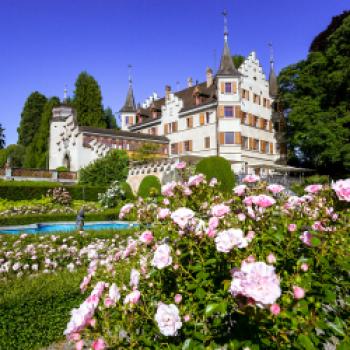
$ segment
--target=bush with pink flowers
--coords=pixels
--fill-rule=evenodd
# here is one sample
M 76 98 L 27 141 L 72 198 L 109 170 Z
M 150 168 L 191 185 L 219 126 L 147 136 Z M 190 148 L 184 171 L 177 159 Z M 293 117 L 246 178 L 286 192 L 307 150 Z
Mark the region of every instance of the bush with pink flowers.
M 305 195 L 288 197 L 281 186 L 269 186 L 258 179 L 249 178 L 229 195 L 221 192 L 215 181 L 208 184 L 202 175 L 197 174 L 182 182 L 172 182 L 162 187 L 163 198 L 142 199 L 121 209 L 122 218 L 136 217 L 141 224 L 140 231 L 134 234 L 110 256 L 96 261 L 94 271 L 89 270 L 82 286 L 87 299 L 72 312 L 65 334 L 83 350 L 90 344 L 99 344 L 99 349 L 293 349 L 349 348 L 349 247 L 349 209 L 337 214 L 334 208 L 337 200 L 348 201 L 348 181 L 334 185 L 335 191 L 325 185 L 310 187 Z

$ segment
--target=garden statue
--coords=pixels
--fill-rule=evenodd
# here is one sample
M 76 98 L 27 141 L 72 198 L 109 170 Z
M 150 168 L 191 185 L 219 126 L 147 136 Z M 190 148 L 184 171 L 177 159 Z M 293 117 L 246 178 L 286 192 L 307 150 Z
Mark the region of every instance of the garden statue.
M 85 215 L 84 208 L 82 207 L 79 212 L 76 219 L 76 224 L 79 230 L 80 231 L 84 231 L 84 223 Z

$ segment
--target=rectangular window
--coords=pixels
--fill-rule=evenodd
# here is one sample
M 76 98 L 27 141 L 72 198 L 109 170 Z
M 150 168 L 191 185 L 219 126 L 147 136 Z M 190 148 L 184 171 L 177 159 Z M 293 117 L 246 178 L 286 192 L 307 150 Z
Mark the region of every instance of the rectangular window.
M 210 137 L 205 137 L 204 140 L 204 147 L 207 149 L 211 148 L 210 147 Z
M 184 141 L 184 150 L 185 152 L 189 152 L 192 151 L 192 141 L 190 140 L 186 140 L 188 141 Z
M 210 122 L 210 113 L 208 112 L 206 112 L 206 124 L 209 124 Z
M 225 144 L 234 144 L 234 132 L 225 132 Z
M 225 84 L 225 93 L 227 94 L 231 94 L 232 92 L 232 84 L 227 82 Z
M 234 114 L 233 110 L 233 106 L 225 106 L 224 109 L 224 117 L 227 118 L 233 118 Z
M 242 140 L 242 148 L 244 149 L 248 149 L 248 137 L 244 137 L 243 135 Z
M 178 154 L 178 145 L 177 143 L 173 143 L 172 145 L 171 143 L 171 154 Z
M 187 128 L 192 128 L 193 126 L 193 121 L 192 117 L 188 117 L 187 119 L 186 117 L 186 124 Z
M 267 105 L 267 99 L 265 98 L 263 98 L 263 106 L 266 107 Z
M 253 142 L 253 148 L 255 151 L 259 151 L 259 140 L 258 139 L 254 139 Z

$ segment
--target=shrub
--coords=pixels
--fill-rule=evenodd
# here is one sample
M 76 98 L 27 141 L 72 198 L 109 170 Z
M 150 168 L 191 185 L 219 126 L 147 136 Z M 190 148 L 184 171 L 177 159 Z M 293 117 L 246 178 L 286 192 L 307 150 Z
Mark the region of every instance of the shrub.
M 110 185 L 114 181 L 125 181 L 127 177 L 128 171 L 128 156 L 126 152 L 122 150 L 111 150 L 105 157 L 97 159 L 92 163 L 85 167 L 80 170 L 80 184 L 101 185 Z
M 61 167 L 57 167 L 56 170 L 57 171 L 62 172 L 66 172 L 70 170 L 68 168 L 64 166 L 59 166 Z
M 123 190 L 125 194 L 125 198 L 130 200 L 135 198 L 134 194 L 130 185 L 126 182 L 122 182 L 120 185 L 121 189 Z
M 245 349 L 321 349 L 339 343 L 338 349 L 347 349 L 349 345 L 348 303 L 349 277 L 349 260 L 344 258 L 350 248 L 348 230 L 350 212 L 335 213 L 333 207 L 335 195 L 327 186 L 313 187 L 308 195 L 301 198 L 289 197 L 280 190 L 271 193 L 264 182 L 239 186 L 245 193 L 240 196 L 232 194 L 229 199 L 217 186 L 207 186 L 202 176 L 198 175 L 185 184 L 172 182 L 166 186 L 167 200 L 157 205 L 154 198 L 144 199 L 124 207 L 121 211 L 124 215 L 136 214 L 143 225 L 142 230 L 130 237 L 128 245 L 121 248 L 116 261 L 108 266 L 104 257 L 91 281 L 86 301 L 79 310 L 78 317 L 73 316 L 67 326 L 66 333 L 80 332 L 86 344 L 98 339 L 112 349 Z M 337 186 L 339 199 L 349 202 L 350 180 Z M 97 320 L 93 328 L 84 321 L 89 316 Z M 89 304 L 89 293 L 95 302 Z M 192 195 L 183 195 L 189 189 Z
M 114 181 L 104 194 L 103 193 L 99 194 L 99 202 L 103 207 L 107 208 L 111 208 L 116 207 L 116 206 L 120 201 L 125 199 L 125 194 L 119 183 L 119 181 Z
M 63 187 L 56 187 L 58 188 L 49 189 L 47 193 L 47 197 L 51 198 L 53 203 L 65 206 L 69 206 L 71 204 L 72 200 L 72 198 L 69 192 Z
M 161 185 L 159 180 L 157 176 L 151 175 L 146 175 L 148 176 L 144 177 L 140 184 L 138 191 L 138 196 L 145 198 L 152 196 L 153 197 L 159 195 L 161 191 Z
M 0 198 L 4 199 L 13 200 L 25 200 L 40 199 L 45 196 L 48 190 L 58 187 L 63 186 L 59 183 L 42 182 L 28 181 L 0 181 Z M 74 185 L 70 186 L 66 185 L 65 187 L 70 194 L 73 200 L 98 201 L 98 193 L 102 193 L 106 190 L 105 186 Z
M 206 177 L 207 181 L 209 181 L 213 178 L 216 178 L 220 183 L 220 189 L 225 192 L 230 193 L 235 183 L 235 177 L 230 164 L 227 160 L 221 157 L 212 156 L 203 159 L 197 164 L 196 169 L 196 173 L 203 173 Z

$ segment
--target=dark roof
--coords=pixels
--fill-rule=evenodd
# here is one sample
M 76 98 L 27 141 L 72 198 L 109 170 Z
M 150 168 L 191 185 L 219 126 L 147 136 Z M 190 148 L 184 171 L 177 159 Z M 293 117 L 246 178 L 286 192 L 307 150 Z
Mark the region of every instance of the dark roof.
M 216 87 L 215 82 L 208 88 L 206 81 L 188 88 L 173 93 L 183 101 L 183 107 L 179 112 L 187 111 L 193 108 L 200 107 L 208 104 L 217 101 L 216 92 Z M 131 128 L 143 125 L 153 121 L 160 120 L 161 116 L 160 115 L 156 118 L 152 118 L 152 109 L 157 109 L 155 110 L 161 111 L 161 107 L 165 105 L 165 98 L 163 98 L 153 101 L 151 106 L 145 109 L 143 108 L 138 109 L 137 113 L 143 118 L 141 123 L 134 124 Z M 195 104 L 194 93 L 197 92 L 202 98 L 202 102 L 199 106 Z
M 130 82 L 127 95 L 124 106 L 121 108 L 120 112 L 136 112 L 136 106 L 134 97 L 133 93 L 133 89 L 131 84 Z
M 124 138 L 122 137 L 130 138 L 141 139 L 159 142 L 166 143 L 170 142 L 168 138 L 164 136 L 159 136 L 147 134 L 136 132 L 123 131 L 121 130 L 107 129 L 91 127 L 83 126 L 79 126 L 79 132 L 81 132 L 99 134 L 106 136 L 110 136 L 118 138 L 119 137 Z
M 241 74 L 237 69 L 234 64 L 227 41 L 225 41 L 224 44 L 223 54 L 222 55 L 219 69 L 216 75 L 219 76 L 241 76 Z
M 271 62 L 271 67 L 269 77 L 269 93 L 271 97 L 276 97 L 278 94 L 278 84 L 276 75 L 274 69 L 273 65 Z

